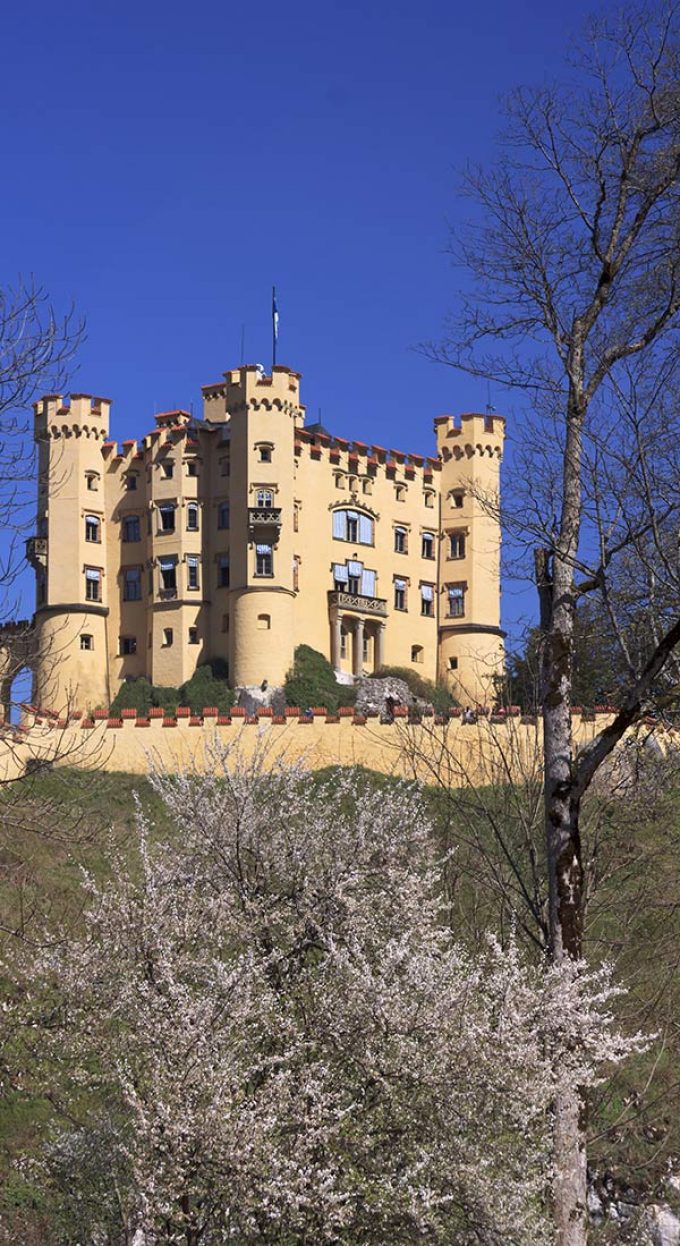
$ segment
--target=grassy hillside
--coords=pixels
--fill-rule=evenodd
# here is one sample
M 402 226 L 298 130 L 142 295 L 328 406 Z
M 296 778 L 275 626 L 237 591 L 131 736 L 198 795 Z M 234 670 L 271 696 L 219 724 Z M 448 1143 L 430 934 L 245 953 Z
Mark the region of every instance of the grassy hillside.
M 631 1197 L 655 1190 L 667 1170 L 668 1158 L 680 1154 L 680 993 L 677 986 L 680 957 L 680 901 L 677 863 L 680 858 L 680 793 L 671 774 L 661 783 L 652 775 L 622 801 L 594 795 L 587 810 L 584 850 L 590 899 L 586 937 L 588 953 L 593 960 L 610 959 L 630 992 L 619 1003 L 627 1027 L 660 1034 L 651 1052 L 626 1066 L 598 1092 L 591 1119 L 591 1163 L 602 1174 L 611 1173 L 619 1187 L 631 1189 Z M 64 936 L 80 922 L 82 869 L 105 877 L 113 843 L 133 845 L 137 800 L 160 836 L 174 833 L 161 800 L 141 777 L 60 769 L 0 789 L 0 924 L 6 953 L 18 935 L 32 940 L 45 928 L 55 937 Z M 528 902 L 544 888 L 540 792 L 530 783 L 525 788 L 448 792 L 430 788 L 427 795 L 438 845 L 455 850 L 444 878 L 451 920 L 461 937 L 474 944 L 491 929 L 504 933 L 511 927 L 511 912 L 519 913 L 519 935 L 536 956 L 538 925 Z M 58 1242 L 48 1210 L 37 1205 L 28 1170 L 18 1171 L 15 1160 L 40 1148 L 58 1101 L 31 1102 L 12 1091 L 0 1101 L 0 1185 L 0 1242 Z M 357 784 L 378 785 L 394 782 L 370 772 L 357 772 Z

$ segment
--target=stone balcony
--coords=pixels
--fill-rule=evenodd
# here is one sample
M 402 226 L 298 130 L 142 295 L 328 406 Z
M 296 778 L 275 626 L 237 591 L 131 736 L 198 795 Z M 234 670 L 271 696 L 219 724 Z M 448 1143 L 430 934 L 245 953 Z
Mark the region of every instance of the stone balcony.
M 282 508 L 278 507 L 250 507 L 248 510 L 248 520 L 249 528 L 258 532 L 274 529 L 278 532 L 281 527 L 282 521 Z
M 329 607 L 342 611 L 348 611 L 359 614 L 368 615 L 374 617 L 386 618 L 388 613 L 387 600 L 336 590 L 331 590 L 328 594 Z
M 26 544 L 26 557 L 29 563 L 36 569 L 42 568 L 46 567 L 47 563 L 48 543 L 47 538 L 34 536 L 27 539 Z

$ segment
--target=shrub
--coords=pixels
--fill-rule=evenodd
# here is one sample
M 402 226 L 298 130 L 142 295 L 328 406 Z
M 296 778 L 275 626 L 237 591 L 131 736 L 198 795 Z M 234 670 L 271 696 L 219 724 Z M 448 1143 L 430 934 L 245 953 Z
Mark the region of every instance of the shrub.
M 152 705 L 156 707 L 163 707 L 170 715 L 174 714 L 181 701 L 180 693 L 178 689 L 174 687 L 153 685 L 152 690 Z
M 145 716 L 152 705 L 156 703 L 153 699 L 153 688 L 149 681 L 144 678 L 140 678 L 133 681 L 124 682 L 120 688 L 110 707 L 110 713 L 112 717 L 119 717 L 122 709 L 136 709 L 139 715 Z
M 179 704 L 190 706 L 194 713 L 200 713 L 204 707 L 216 707 L 220 714 L 227 712 L 234 703 L 235 697 L 225 678 L 216 675 L 216 669 L 224 669 L 224 663 L 220 667 L 216 662 L 199 666 L 189 680 L 179 689 Z
M 339 706 L 353 705 L 356 698 L 356 692 L 353 686 L 341 685 L 337 683 L 333 669 L 329 661 L 319 652 L 304 644 L 295 648 L 294 663 L 286 678 L 284 687 L 286 703 L 304 709 L 310 706 L 324 706 L 333 714 Z
M 428 679 L 407 667 L 391 666 L 382 666 L 371 678 L 395 678 L 404 681 L 407 685 L 413 696 L 432 705 L 437 713 L 444 713 L 450 708 L 458 704 L 456 700 L 445 686 Z

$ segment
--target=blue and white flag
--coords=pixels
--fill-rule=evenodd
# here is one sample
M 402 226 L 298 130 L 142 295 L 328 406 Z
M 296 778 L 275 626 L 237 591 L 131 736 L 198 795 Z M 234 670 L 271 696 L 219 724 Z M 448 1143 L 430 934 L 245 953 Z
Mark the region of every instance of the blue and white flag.
M 276 299 L 276 295 L 275 286 L 272 289 L 272 318 L 274 341 L 278 341 L 279 314 Z

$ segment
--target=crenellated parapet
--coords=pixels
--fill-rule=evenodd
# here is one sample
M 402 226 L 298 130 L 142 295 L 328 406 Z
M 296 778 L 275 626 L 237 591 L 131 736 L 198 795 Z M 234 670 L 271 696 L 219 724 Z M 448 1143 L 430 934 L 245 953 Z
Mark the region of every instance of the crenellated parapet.
M 82 394 L 71 394 L 70 396 L 52 395 L 45 396 L 34 403 L 35 433 L 36 440 L 41 440 L 45 438 L 80 437 L 92 438 L 103 442 L 108 436 L 111 400 L 105 398 Z
M 475 456 L 502 459 L 505 425 L 504 418 L 494 414 L 464 413 L 459 416 L 445 415 L 435 418 L 434 425 L 439 453 L 444 461 L 470 459 Z
M 202 387 L 204 406 L 204 418 L 212 422 L 222 422 L 247 411 L 276 411 L 294 416 L 304 422 L 304 407 L 299 402 L 301 374 L 283 366 L 275 366 L 269 376 L 257 365 L 245 365 L 239 368 L 225 372 L 223 381 Z

